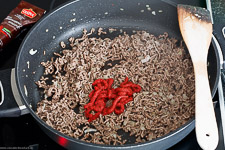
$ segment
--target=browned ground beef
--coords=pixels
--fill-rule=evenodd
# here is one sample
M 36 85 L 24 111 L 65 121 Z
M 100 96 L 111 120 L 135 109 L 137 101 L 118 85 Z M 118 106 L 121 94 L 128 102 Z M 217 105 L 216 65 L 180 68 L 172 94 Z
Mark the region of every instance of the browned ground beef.
M 69 40 L 71 44 L 71 49 L 63 49 L 61 54 L 55 53 L 56 57 L 46 62 L 41 62 L 45 69 L 44 74 L 38 82 L 36 82 L 39 87 L 44 89 L 44 99 L 38 103 L 37 115 L 53 128 L 69 136 L 89 142 L 101 144 L 109 144 L 117 145 L 129 143 L 128 139 L 123 137 L 119 132 L 125 132 L 136 137 L 136 143 L 147 141 L 160 137 L 173 131 L 184 124 L 194 116 L 194 76 L 192 63 L 190 57 L 185 51 L 181 43 L 177 44 L 177 39 L 169 38 L 167 33 L 158 37 L 143 31 L 139 31 L 135 34 L 130 36 L 125 33 L 113 39 L 90 38 L 88 37 L 94 30 L 93 28 L 89 34 L 85 29 L 82 38 L 75 39 L 72 36 Z M 118 87 L 120 83 L 124 80 L 126 76 L 134 83 L 139 84 L 142 88 L 142 92 L 134 94 L 134 100 L 126 105 L 125 111 L 120 116 L 113 113 L 99 118 L 89 123 L 84 114 L 84 110 L 83 106 L 89 102 L 88 94 L 92 91 L 92 83 L 97 79 L 102 78 L 106 79 L 111 78 L 115 79 L 114 87 Z M 122 60 L 120 63 L 107 70 L 101 70 L 107 60 Z M 49 83 L 49 75 L 54 79 Z M 100 28 L 100 32 L 106 34 Z M 63 42 L 61 47 L 65 47 Z

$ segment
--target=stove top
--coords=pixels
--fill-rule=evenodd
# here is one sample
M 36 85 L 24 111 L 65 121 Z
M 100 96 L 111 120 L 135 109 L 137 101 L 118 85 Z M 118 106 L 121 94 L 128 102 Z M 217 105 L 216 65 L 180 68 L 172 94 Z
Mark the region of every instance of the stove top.
M 37 150 L 35 149 L 48 150 L 48 149 L 63 150 L 64 149 L 47 136 L 41 129 L 38 125 L 33 117 L 29 114 L 23 116 L 15 118 L 0 118 L 0 150 L 5 148 L 10 149 L 30 149 Z M 6 47 L 4 49 L 0 54 L 0 69 L 6 69 L 14 67 L 16 55 L 19 47 L 23 39 L 27 32 L 27 30 L 20 35 Z M 185 150 L 202 149 L 198 145 L 196 140 L 195 131 L 192 131 L 189 135 L 180 142 L 171 148 L 169 150 L 181 150 L 179 149 Z M 26 1 L 46 10 L 48 12 L 68 0 L 47 0 L 43 1 L 31 0 L 26 0 Z M 8 15 L 10 11 L 16 7 L 20 0 L 8 0 L 6 1 L 1 1 L 0 10 L 0 22 Z M 192 5 L 205 7 L 205 2 L 198 0 L 169 0 L 185 4 L 190 4 Z M 220 134 L 222 133 L 219 109 L 219 105 L 217 103 L 216 108 L 216 113 L 217 119 L 219 126 Z M 217 149 L 224 149 L 222 135 L 220 135 L 221 138 Z M 217 101 L 218 97 L 217 93 L 213 100 Z

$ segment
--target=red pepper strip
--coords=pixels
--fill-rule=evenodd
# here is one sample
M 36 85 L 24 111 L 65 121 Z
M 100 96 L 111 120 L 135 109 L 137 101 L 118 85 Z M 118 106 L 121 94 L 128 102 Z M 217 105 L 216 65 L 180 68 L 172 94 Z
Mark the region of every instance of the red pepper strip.
M 121 85 L 120 87 L 122 88 L 133 87 L 131 86 L 135 83 L 129 82 L 126 83 Z
M 127 94 L 127 92 L 118 92 L 117 95 L 122 96 L 126 96 Z
M 141 86 L 137 85 L 138 84 L 133 84 L 131 88 L 132 88 L 133 92 L 137 93 L 141 91 Z
M 120 114 L 124 112 L 124 105 L 133 100 L 133 93 L 138 92 L 140 92 L 141 88 L 139 85 L 133 83 L 128 81 L 128 77 L 126 77 L 124 81 L 124 82 L 121 83 L 119 88 L 113 89 L 112 86 L 114 80 L 110 78 L 110 79 L 103 80 L 105 79 L 98 79 L 92 84 L 95 90 L 94 90 L 89 94 L 90 102 L 83 107 L 87 110 L 85 110 L 85 116 L 90 119 L 88 121 L 90 122 L 98 118 L 100 114 L 106 115 L 112 113 L 113 111 L 117 114 Z M 106 102 L 110 99 L 114 99 L 113 102 L 112 106 L 106 108 Z M 94 115 L 89 112 L 94 111 L 95 113 Z
M 107 93 L 108 91 L 108 99 L 115 99 L 117 95 L 116 96 L 115 89 L 109 89 L 111 90 L 108 89 Z
M 113 90 L 112 89 L 108 89 L 107 91 L 107 95 L 108 99 L 112 99 Z
M 103 86 L 100 86 L 104 88 L 102 89 L 107 89 L 108 87 L 108 83 L 103 79 L 99 79 L 95 80 L 92 84 L 94 86 L 99 84 L 99 83 Z M 99 86 L 98 85 L 98 87 L 99 87 Z
M 128 88 L 116 88 L 115 91 L 119 93 L 118 94 L 121 92 L 125 92 L 126 94 L 124 95 L 132 96 L 133 94 L 133 92 L 131 88 L 127 87 Z
M 88 118 L 90 118 L 92 114 L 90 113 L 92 109 L 92 108 L 89 107 L 89 108 L 85 110 L 85 116 Z
M 123 88 L 127 88 L 128 87 L 132 88 L 133 92 L 140 92 L 141 90 L 141 86 L 138 85 L 131 82 L 128 82 L 128 83 L 121 86 Z
M 91 118 L 90 116 L 88 122 L 90 122 L 98 118 L 101 113 L 102 112 L 98 112 L 93 115 L 91 113 Z
M 89 108 L 85 110 L 85 116 L 90 119 L 88 121 L 90 122 L 98 118 L 101 113 L 101 111 L 96 111 L 96 113 L 94 115 L 92 114 L 91 113 L 92 110 L 95 110 L 96 107 L 93 106 L 89 107 Z M 100 106 L 103 107 L 99 109 L 101 109 L 104 110 L 102 109 L 106 106 L 102 105 L 104 106 Z
M 111 89 L 112 87 L 112 85 L 114 81 L 112 78 L 110 78 L 106 80 L 108 83 L 108 89 Z
M 98 87 L 100 90 L 102 88 L 103 90 L 103 87 L 101 83 L 99 83 L 95 86 Z
M 83 108 L 87 109 L 93 105 L 89 103 L 83 106 L 85 107 Z
M 98 98 L 99 99 L 104 99 L 108 98 L 107 95 L 108 94 L 100 94 Z
M 129 77 L 125 77 L 125 78 L 124 82 L 127 83 L 129 79 L 127 78 Z
M 128 81 L 128 77 L 125 77 L 124 83 L 123 81 L 120 85 L 120 87 L 122 87 L 122 85 L 126 84 Z
M 106 99 L 108 97 L 107 92 L 108 91 L 103 91 L 99 94 L 98 99 Z
M 126 99 L 122 99 L 120 102 L 120 103 L 124 104 L 124 105 L 133 100 L 133 97 L 130 97 Z
M 100 89 L 100 90 L 102 89 L 97 86 L 95 86 L 94 89 L 96 91 Z
M 93 115 L 94 114 L 91 114 L 92 109 L 93 111 L 93 106 L 89 107 L 89 108 L 85 110 L 85 116 L 90 119 L 88 121 L 90 122 L 98 118 L 101 113 L 101 111 L 97 112 Z
M 106 104 L 105 105 L 104 99 L 98 99 L 98 101 L 97 99 L 93 108 L 94 111 L 98 112 L 102 112 L 102 111 L 104 108 Z
M 125 104 L 125 103 L 129 97 L 128 98 L 124 98 L 120 100 L 120 103 Z
M 93 89 L 89 95 L 90 100 L 94 94 L 95 91 Z
M 117 103 L 123 98 L 128 98 L 128 96 L 118 96 L 113 102 L 112 106 L 108 108 L 104 108 L 103 111 L 103 115 L 105 115 L 109 114 L 113 112 L 115 108 Z
M 94 103 L 101 91 L 101 89 L 100 89 L 96 91 L 95 92 L 91 99 L 89 103 L 85 105 L 84 106 L 85 109 L 93 105 Z
M 102 82 L 103 79 L 99 79 L 95 80 L 92 84 L 94 86 Z
M 114 99 L 119 95 L 117 95 L 113 93 L 109 98 L 110 99 Z
M 119 102 L 118 104 L 117 102 L 117 104 L 114 111 L 115 113 L 115 114 L 119 115 L 119 114 L 123 113 L 125 108 L 124 109 L 124 104 L 123 104 Z

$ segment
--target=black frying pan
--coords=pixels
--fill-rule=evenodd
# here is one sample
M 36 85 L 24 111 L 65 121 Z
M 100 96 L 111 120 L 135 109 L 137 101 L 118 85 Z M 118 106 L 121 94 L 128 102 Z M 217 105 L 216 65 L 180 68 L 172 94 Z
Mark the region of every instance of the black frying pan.
M 48 14 L 33 27 L 27 35 L 20 47 L 16 62 L 16 81 L 19 92 L 23 102 L 31 114 L 35 118 L 42 129 L 54 140 L 61 145 L 69 149 L 152 149 L 166 149 L 177 143 L 193 130 L 194 126 L 194 118 L 178 129 L 177 130 L 157 139 L 143 143 L 120 146 L 110 146 L 88 143 L 72 138 L 61 133 L 50 127 L 35 114 L 37 103 L 41 98 L 39 91 L 34 81 L 38 81 L 43 73 L 44 69 L 40 64 L 40 62 L 49 60 L 53 56 L 53 52 L 59 52 L 61 49 L 58 43 L 62 41 L 67 42 L 69 37 L 80 37 L 84 28 L 90 30 L 92 27 L 97 28 L 102 27 L 107 30 L 109 27 L 121 29 L 131 35 L 133 30 L 144 30 L 157 36 L 166 32 L 168 32 L 170 37 L 173 37 L 182 41 L 177 19 L 177 11 L 176 7 L 162 1 L 156 0 L 92 0 L 77 0 L 66 4 L 52 12 Z M 214 46 L 214 42 L 212 42 L 209 52 L 208 61 L 209 63 L 208 70 L 210 78 L 209 79 L 212 95 L 214 96 L 217 86 L 220 69 L 219 68 L 219 60 L 217 52 Z M 112 38 L 120 34 L 119 30 L 109 35 L 103 35 L 102 38 L 107 37 Z M 32 55 L 29 53 L 31 49 L 37 50 L 36 54 Z M 148 11 L 146 5 L 150 6 L 153 11 Z M 46 51 L 46 56 L 42 55 L 44 50 Z M 163 11 L 162 13 L 158 13 L 159 9 Z M 74 19 L 75 17 L 77 21 L 70 21 Z M 151 12 L 155 11 L 156 15 Z M 34 75 L 33 72 L 37 72 Z

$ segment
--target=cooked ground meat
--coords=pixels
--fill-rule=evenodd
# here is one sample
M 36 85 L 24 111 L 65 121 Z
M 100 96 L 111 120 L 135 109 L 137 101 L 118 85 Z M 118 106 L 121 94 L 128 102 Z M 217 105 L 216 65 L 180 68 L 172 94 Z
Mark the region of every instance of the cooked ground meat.
M 131 139 L 123 135 L 128 134 L 136 139 L 135 143 L 147 141 L 163 136 L 180 127 L 194 116 L 194 76 L 192 63 L 189 54 L 186 54 L 182 43 L 173 38 L 169 38 L 167 33 L 157 37 L 144 31 L 138 31 L 134 34 L 130 36 L 125 33 L 112 39 L 91 38 L 87 37 L 96 31 L 92 29 L 90 34 L 84 29 L 83 37 L 75 39 L 74 37 L 69 38 L 71 49 L 65 49 L 59 54 L 55 53 L 56 57 L 46 62 L 41 63 L 45 68 L 44 74 L 37 83 L 38 87 L 44 89 L 44 99 L 38 103 L 37 115 L 53 128 L 69 136 L 89 142 L 101 144 L 118 145 L 123 144 L 132 143 Z M 99 118 L 89 123 L 84 114 L 84 105 L 89 102 L 88 94 L 92 91 L 92 83 L 97 79 L 102 78 L 106 79 L 111 78 L 115 79 L 113 87 L 118 87 L 120 83 L 124 80 L 126 76 L 134 83 L 142 86 L 142 92 L 134 94 L 134 100 L 126 104 L 125 110 L 120 116 L 113 113 L 105 116 L 100 115 Z M 106 62 L 113 62 L 118 61 L 117 65 L 107 64 L 112 67 L 103 70 Z M 105 34 L 100 27 L 98 31 Z M 65 45 L 61 43 L 62 47 L 65 48 Z

